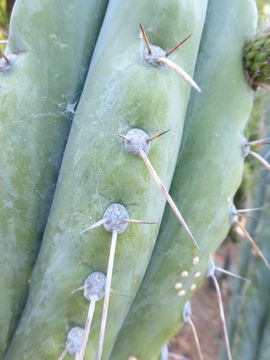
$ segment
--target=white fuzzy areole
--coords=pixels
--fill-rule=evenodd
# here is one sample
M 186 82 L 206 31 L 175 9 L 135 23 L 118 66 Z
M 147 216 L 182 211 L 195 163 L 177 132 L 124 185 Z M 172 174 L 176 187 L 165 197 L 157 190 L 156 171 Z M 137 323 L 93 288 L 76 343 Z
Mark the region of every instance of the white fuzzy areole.
M 72 357 L 76 355 L 80 350 L 81 345 L 84 333 L 84 329 L 80 327 L 73 327 L 69 332 L 67 336 L 66 347 L 66 348 L 68 352 Z
M 150 138 L 149 137 L 148 134 L 142 130 L 137 128 L 135 128 L 129 130 L 126 135 L 126 138 L 124 142 L 126 150 L 131 153 L 135 155 L 139 155 L 141 150 L 142 151 L 146 154 L 150 151 L 151 143 L 146 141 Z
M 158 61 L 160 60 L 160 58 L 166 57 L 166 53 L 163 49 L 158 46 L 152 45 L 150 45 L 151 49 L 151 54 L 149 54 L 147 46 L 144 50 L 144 56 L 146 61 L 151 65 L 159 68 L 163 68 L 167 66 L 163 63 Z
M 106 280 L 106 276 L 101 272 L 92 272 L 85 281 L 84 284 L 84 297 L 89 301 L 100 301 L 104 296 L 105 292 Z
M 126 229 L 128 225 L 129 217 L 127 210 L 122 204 L 114 203 L 109 206 L 106 210 L 103 217 L 104 223 L 103 225 L 106 230 L 110 232 L 116 231 L 119 234 L 123 233 Z

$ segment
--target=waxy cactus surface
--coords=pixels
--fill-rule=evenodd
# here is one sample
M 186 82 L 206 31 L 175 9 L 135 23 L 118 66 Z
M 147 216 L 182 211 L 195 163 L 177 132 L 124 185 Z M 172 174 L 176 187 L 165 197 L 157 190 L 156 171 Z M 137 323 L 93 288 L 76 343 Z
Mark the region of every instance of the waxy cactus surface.
M 3 183 L 6 187 L 1 198 L 4 214 L 9 205 L 6 194 L 13 196 L 9 211 L 3 218 L 0 265 L 7 274 L 12 262 L 23 280 L 19 288 L 9 284 L 4 276 L 0 289 L 11 298 L 21 317 L 4 359 L 61 359 L 72 356 L 77 359 L 154 360 L 159 359 L 162 347 L 182 326 L 184 308 L 207 274 L 209 261 L 235 221 L 233 198 L 241 182 L 245 156 L 251 153 L 243 134 L 252 106 L 254 92 L 249 85 L 243 63 L 243 50 L 247 41 L 254 39 L 258 11 L 253 0 L 212 0 L 132 1 L 110 0 L 86 78 L 91 49 L 105 10 L 106 2 L 82 1 L 75 7 L 73 2 L 18 1 L 11 21 L 9 49 L 10 63 L 1 58 L 0 79 L 6 101 L 0 110 L 5 118 L 3 136 L 0 141 L 8 157 L 3 157 Z M 7 305 L 11 300 L 4 300 L 0 307 L 6 324 L 1 331 L 8 332 L 10 317 L 16 313 Z M 67 136 L 67 142 L 49 217 L 46 217 Z M 25 293 L 27 278 L 30 283 L 30 291 L 23 313 L 18 294 Z M 45 223 L 46 227 L 38 257 L 30 274 Z M 75 113 L 69 137 L 68 109 Z M 23 94 L 15 86 L 23 81 L 26 85 Z M 72 104 L 78 100 L 83 83 L 84 89 L 76 110 Z M 17 188 L 9 188 L 12 175 Z M 4 335 L 3 353 L 9 339 Z M 79 336 L 71 340 L 72 328 Z M 26 11 L 29 21 L 22 20 Z M 189 311 L 184 321 L 191 320 Z M 195 337 L 200 355 L 199 340 Z M 97 297 L 96 288 L 102 291 Z
M 13 10 L 10 26 L 9 41 L 6 53 L 9 64 L 3 57 L 0 61 L 0 183 L 0 334 L 0 357 L 2 356 L 10 340 L 25 303 L 32 267 L 35 261 L 46 222 L 66 141 L 71 123 L 74 107 L 79 98 L 87 72 L 91 56 L 107 4 L 107 0 L 79 0 L 75 6 L 74 1 L 33 0 L 33 1 L 18 0 Z

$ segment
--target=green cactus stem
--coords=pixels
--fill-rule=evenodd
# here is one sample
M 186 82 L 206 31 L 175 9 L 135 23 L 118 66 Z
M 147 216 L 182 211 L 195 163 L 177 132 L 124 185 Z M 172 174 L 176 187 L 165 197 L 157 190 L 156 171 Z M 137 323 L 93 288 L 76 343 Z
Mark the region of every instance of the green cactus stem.
M 157 222 L 151 225 L 129 224 L 125 232 L 118 236 L 111 288 L 127 296 L 111 294 L 102 359 L 108 359 L 116 338 L 141 282 L 150 258 L 165 205 L 165 199 L 148 172 L 142 159 L 128 152 L 118 134 L 125 135 L 131 129 L 142 129 L 150 136 L 168 129 L 172 131 L 153 142 L 148 156 L 167 189 L 172 178 L 178 154 L 185 115 L 191 87 L 168 68 L 157 68 L 147 63 L 144 54 L 145 44 L 139 37 L 139 21 L 143 24 L 151 42 L 163 49 L 170 49 L 183 38 L 192 33 L 193 35 L 180 50 L 173 53 L 170 57 L 192 76 L 194 70 L 208 1 L 195 0 L 151 1 L 140 0 L 132 3 L 119 0 L 111 0 L 109 4 L 93 57 L 82 97 L 78 106 L 65 152 L 56 192 L 38 259 L 31 278 L 30 291 L 26 307 L 5 359 L 55 359 L 63 351 L 66 335 L 72 325 L 84 326 L 89 305 L 80 292 L 70 296 L 71 291 L 81 285 L 91 270 L 106 273 L 112 235 L 101 226 L 79 235 L 87 226 L 100 221 L 109 205 L 116 203 L 124 205 L 131 219 L 139 219 Z M 95 359 L 97 354 L 102 307 L 102 302 L 96 304 L 91 333 L 91 340 L 86 349 L 86 359 Z M 182 228 L 178 221 L 178 229 Z
M 259 257 L 255 257 L 251 255 L 250 251 L 244 251 L 240 267 L 241 274 L 251 280 L 242 287 L 236 287 L 231 308 L 231 316 L 230 336 L 232 347 L 233 358 L 241 360 L 267 359 L 267 353 L 269 356 L 269 316 L 270 276 L 269 270 L 264 266 Z M 260 172 L 260 175 L 254 183 L 253 195 L 255 195 L 254 204 L 263 208 L 256 215 L 256 219 L 252 220 L 250 232 L 258 240 L 261 250 L 268 259 L 270 258 L 270 225 L 269 221 L 270 217 L 270 175 L 266 168 Z M 269 120 L 270 108 L 268 104 L 268 110 L 265 117 L 269 137 L 270 122 Z M 269 149 L 265 149 L 265 156 L 268 161 L 270 160 L 270 154 Z M 222 359 L 227 359 L 224 353 Z
M 257 16 L 254 0 L 243 0 L 235 2 L 210 0 L 194 78 L 203 90 L 201 94 L 193 93 L 190 100 L 180 152 L 180 157 L 175 172 L 170 192 L 184 216 L 200 246 L 200 251 L 193 255 L 192 246 L 187 240 L 186 235 L 177 225 L 168 208 L 165 211 L 157 242 L 146 274 L 128 315 L 119 333 L 116 344 L 110 359 L 125 360 L 131 354 L 141 360 L 156 360 L 161 346 L 177 333 L 182 323 L 182 311 L 185 303 L 201 285 L 208 267 L 209 257 L 223 241 L 230 228 L 230 204 L 242 178 L 244 158 L 242 151 L 243 131 L 252 107 L 253 94 L 247 83 L 242 65 L 242 49 L 246 41 L 255 32 Z M 229 57 L 227 44 L 230 44 Z
M 0 59 L 0 169 L 0 289 L 0 357 L 1 359 L 10 340 L 25 303 L 32 267 L 36 257 L 46 222 L 66 141 L 71 123 L 74 109 L 72 105 L 78 101 L 86 75 L 90 59 L 107 4 L 107 0 L 80 0 L 75 4 L 73 0 L 17 0 L 11 18 L 9 41 L 5 54 L 8 61 Z

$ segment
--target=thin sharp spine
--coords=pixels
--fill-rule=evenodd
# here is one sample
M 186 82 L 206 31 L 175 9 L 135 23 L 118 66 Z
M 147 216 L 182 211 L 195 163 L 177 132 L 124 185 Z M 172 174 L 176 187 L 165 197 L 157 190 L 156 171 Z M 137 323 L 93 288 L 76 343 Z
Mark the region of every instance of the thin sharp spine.
M 68 352 L 67 348 L 66 348 L 58 359 L 59 360 L 63 360 L 67 354 Z
M 165 64 L 169 67 L 177 74 L 181 77 L 187 82 L 196 90 L 200 93 L 201 93 L 201 89 L 200 88 L 196 83 L 181 67 L 177 65 L 166 57 L 163 57 L 159 59 L 158 62 L 161 62 Z
M 104 303 L 102 317 L 100 333 L 98 351 L 98 360 L 101 360 L 102 356 L 104 339 L 105 333 L 106 325 L 108 310 L 110 296 L 111 288 L 112 274 L 114 261 L 115 253 L 117 238 L 117 231 L 113 230 L 112 237 L 110 252 L 107 271 L 107 277 L 105 291 L 104 299 Z
M 84 290 L 85 286 L 84 285 L 72 291 L 71 294 L 72 295 L 77 292 Z
M 247 146 L 251 146 L 264 145 L 270 144 L 270 138 L 264 138 L 266 139 L 262 139 L 254 141 L 247 142 L 245 145 Z
M 179 360 L 191 360 L 188 358 L 183 356 L 170 352 L 168 352 L 168 354 L 169 356 Z
M 224 311 L 221 294 L 220 288 L 217 280 L 215 276 L 215 275 L 210 276 L 212 277 L 217 293 L 218 302 L 219 306 L 220 315 L 222 323 L 224 335 L 226 350 L 228 356 L 228 360 L 232 360 L 232 358 L 229 341 L 225 318 Z
M 249 282 L 250 282 L 250 280 L 243 277 L 237 274 L 235 274 L 231 272 L 221 268 L 217 266 L 215 266 L 215 269 L 225 274 L 233 277 L 236 278 Z
M 117 134 L 117 136 L 118 136 L 126 141 L 130 141 L 126 136 L 121 134 Z
M 102 225 L 102 223 L 103 225 L 105 220 L 103 219 L 93 224 L 80 232 L 80 235 L 93 229 Z
M 7 30 L 4 28 L 0 26 L 0 30 L 4 36 L 8 37 L 9 35 L 8 30 Z
M 110 290 L 111 294 L 113 294 L 124 297 L 130 297 L 130 295 L 125 294 L 113 289 Z
M 88 314 L 85 326 L 83 338 L 79 353 L 78 358 L 78 360 L 83 360 L 89 336 L 91 325 L 95 309 L 96 301 L 91 300 L 90 302 Z
M 144 151 L 140 150 L 140 156 L 144 161 L 150 173 L 158 185 L 163 194 L 171 207 L 177 218 L 184 228 L 188 235 L 192 240 L 198 249 L 199 249 L 198 243 L 196 241 L 188 227 L 185 221 L 177 207 L 168 192 L 164 185 L 160 179 L 152 165 Z
M 246 217 L 246 218 L 258 220 L 259 219 L 253 216 L 249 215 L 248 215 L 244 213 L 240 214 L 236 214 L 239 216 Z
M 9 59 L 7 57 L 4 53 L 5 52 L 2 52 L 1 48 L 0 51 L 0 55 L 3 57 L 7 64 L 9 63 Z
M 148 54 L 151 55 L 152 51 L 151 50 L 150 44 L 148 40 L 147 36 L 141 23 L 140 25 L 140 29 L 142 33 L 144 40 L 148 50 Z
M 243 232 L 245 236 L 251 245 L 252 247 L 261 258 L 269 270 L 270 270 L 270 265 L 269 263 L 257 245 L 248 232 L 245 228 L 241 223 L 241 222 L 238 221 L 234 222 L 238 225 Z
M 153 136 L 148 138 L 146 141 L 146 142 L 150 143 L 149 142 L 153 141 L 153 140 L 158 138 L 165 134 L 169 131 L 171 130 L 169 129 L 168 129 L 164 131 L 154 135 Z
M 158 224 L 155 222 L 151 222 L 143 220 L 131 219 L 127 220 L 129 222 L 127 223 L 142 224 L 151 224 L 149 225 L 154 224 Z
M 260 207 L 256 208 L 242 209 L 237 209 L 237 214 L 240 213 L 238 214 L 252 212 L 257 211 L 261 211 L 262 209 L 262 207 Z
M 270 171 L 270 165 L 262 156 L 257 153 L 253 151 L 249 150 L 249 154 L 253 156 L 255 158 L 260 162 Z
M 187 40 L 193 35 L 191 34 L 179 43 L 173 48 L 169 51 L 166 53 L 166 57 L 168 57 L 170 55 L 178 48 Z
M 192 329 L 193 334 L 196 346 L 196 347 L 198 354 L 200 360 L 203 360 L 203 357 L 200 344 L 196 329 L 190 317 L 188 320 L 188 322 L 190 325 Z

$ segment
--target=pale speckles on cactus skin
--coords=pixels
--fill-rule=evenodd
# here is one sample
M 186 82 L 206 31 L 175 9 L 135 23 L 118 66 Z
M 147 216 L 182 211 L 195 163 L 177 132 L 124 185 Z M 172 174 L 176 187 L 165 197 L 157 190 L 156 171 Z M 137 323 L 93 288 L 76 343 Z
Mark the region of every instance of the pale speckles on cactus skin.
M 181 275 L 182 278 L 187 278 L 189 274 L 189 272 L 185 270 L 185 271 L 182 272 Z
M 180 298 L 181 297 L 187 294 L 185 293 L 188 291 L 194 292 L 193 291 L 197 288 L 197 284 L 195 282 L 190 285 L 186 284 L 186 286 L 182 284 L 184 283 L 179 282 L 176 282 L 174 286 L 174 287 L 175 290 L 179 290 L 177 294 Z M 181 274 L 182 279 L 187 279 L 193 276 L 195 278 L 193 279 L 197 279 L 201 276 L 201 272 L 199 271 L 195 272 L 192 276 L 187 270 L 183 270 Z M 199 264 L 200 260 L 199 256 L 195 256 L 192 260 L 192 266 L 196 266 Z
M 197 285 L 198 284 L 193 283 L 195 284 L 193 284 L 190 286 L 190 290 L 193 291 L 196 289 Z
M 174 287 L 176 290 L 180 290 L 183 286 L 183 284 L 179 282 L 177 282 Z
M 183 289 L 179 291 L 177 295 L 180 297 L 182 297 L 186 295 L 186 290 Z
M 200 260 L 199 256 L 195 256 L 192 260 L 192 265 L 194 266 L 198 265 L 198 264 Z

